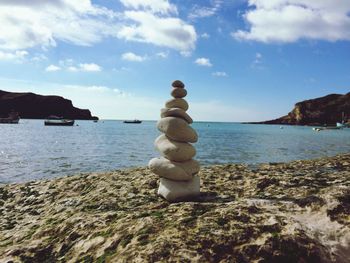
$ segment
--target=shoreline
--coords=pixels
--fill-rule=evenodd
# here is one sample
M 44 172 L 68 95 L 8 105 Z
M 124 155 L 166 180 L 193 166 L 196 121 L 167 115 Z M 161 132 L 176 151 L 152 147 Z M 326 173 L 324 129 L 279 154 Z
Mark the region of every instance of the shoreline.
M 116 262 L 171 260 L 202 262 L 217 261 L 290 260 L 294 262 L 299 260 L 327 262 L 344 262 L 350 255 L 350 206 L 350 154 L 342 154 L 337 156 L 283 163 L 260 164 L 253 166 L 241 164 L 230 164 L 206 166 L 201 169 L 201 197 L 193 202 L 169 203 L 157 196 L 158 178 L 146 168 L 141 167 L 102 173 L 92 173 L 41 180 L 24 183 L 0 184 L 0 261 L 29 262 L 41 262 L 45 260 L 71 262 Z

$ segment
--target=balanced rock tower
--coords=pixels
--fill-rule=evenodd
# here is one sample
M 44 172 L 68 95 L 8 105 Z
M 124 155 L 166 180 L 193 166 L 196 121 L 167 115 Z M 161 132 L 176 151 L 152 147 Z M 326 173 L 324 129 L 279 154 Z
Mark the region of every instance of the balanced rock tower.
M 193 121 L 191 117 L 186 112 L 189 107 L 188 103 L 183 98 L 188 94 L 182 81 L 177 80 L 172 83 L 173 88 L 171 92 L 172 99 L 168 100 L 165 105 L 165 108 L 161 109 L 161 118 L 157 124 L 157 129 L 163 133 L 155 141 L 155 147 L 161 153 L 162 157 L 152 159 L 149 163 L 149 169 L 160 177 L 160 182 L 158 194 L 170 202 L 179 201 L 186 201 L 192 199 L 200 194 L 200 179 L 198 175 L 200 168 L 199 163 L 193 159 L 196 153 L 195 147 L 191 144 L 197 142 L 198 136 L 196 132 L 190 125 Z

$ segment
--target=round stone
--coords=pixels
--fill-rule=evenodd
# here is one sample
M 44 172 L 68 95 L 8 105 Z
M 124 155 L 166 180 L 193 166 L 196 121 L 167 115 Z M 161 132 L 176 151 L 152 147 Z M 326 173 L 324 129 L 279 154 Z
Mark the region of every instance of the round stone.
M 183 162 L 172 162 L 175 164 L 179 166 L 188 174 L 193 176 L 194 175 L 198 174 L 199 170 L 200 170 L 200 166 L 199 162 L 193 159 Z
M 179 80 L 175 80 L 172 84 L 172 87 L 179 88 L 184 88 L 185 86 L 183 82 Z
M 193 123 L 193 121 L 191 117 L 183 110 L 180 108 L 165 108 L 161 109 L 161 116 L 162 118 L 167 117 L 178 117 L 183 119 L 189 123 L 189 124 Z
M 167 201 L 171 202 L 186 201 L 195 201 L 198 196 L 200 196 L 200 179 L 198 176 L 194 176 L 190 181 L 180 182 L 182 181 L 175 181 L 164 178 L 160 178 L 160 184 L 158 190 L 158 195 L 164 197 Z
M 161 178 L 165 178 L 176 181 L 188 181 L 192 179 L 194 175 L 198 173 L 200 168 L 199 163 L 194 160 L 190 160 L 182 163 L 178 162 L 174 162 L 162 157 L 159 158 L 155 158 L 151 159 L 148 165 L 149 169 L 154 173 L 161 177 Z
M 198 138 L 198 136 L 195 130 L 191 127 L 189 125 L 186 121 L 180 118 L 174 117 L 165 117 L 158 121 L 157 126 L 158 130 L 164 133 L 171 139 L 180 142 L 189 142 L 193 143 L 197 142 Z
M 188 143 L 177 142 L 170 139 L 166 136 L 167 135 L 161 134 L 155 141 L 155 145 L 158 151 L 166 158 L 172 161 L 181 162 L 187 161 L 192 159 L 195 156 L 196 152 L 195 148 L 190 144 Z
M 189 107 L 189 106 L 186 100 L 185 100 L 181 98 L 173 98 L 175 99 L 171 99 L 166 102 L 165 107 L 168 108 L 180 108 L 184 110 L 185 111 L 187 111 Z
M 175 98 L 182 98 L 186 96 L 187 94 L 187 90 L 183 88 L 174 88 L 171 93 L 171 96 Z

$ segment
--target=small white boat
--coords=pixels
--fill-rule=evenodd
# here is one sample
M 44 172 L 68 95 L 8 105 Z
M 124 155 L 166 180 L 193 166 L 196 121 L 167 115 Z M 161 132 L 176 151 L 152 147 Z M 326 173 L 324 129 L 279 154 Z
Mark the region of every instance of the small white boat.
M 336 123 L 336 127 L 343 128 L 345 128 L 350 127 L 350 125 L 347 123 L 345 123 L 346 119 L 344 112 L 342 112 L 342 121 L 341 123 L 339 122 Z
M 73 126 L 75 121 L 74 120 L 64 119 L 61 117 L 53 116 L 49 116 L 48 119 L 45 120 L 44 125 L 47 126 Z
M 341 127 L 332 126 L 329 126 L 325 127 L 317 127 L 311 128 L 315 131 L 319 131 L 328 130 L 339 130 L 343 128 Z

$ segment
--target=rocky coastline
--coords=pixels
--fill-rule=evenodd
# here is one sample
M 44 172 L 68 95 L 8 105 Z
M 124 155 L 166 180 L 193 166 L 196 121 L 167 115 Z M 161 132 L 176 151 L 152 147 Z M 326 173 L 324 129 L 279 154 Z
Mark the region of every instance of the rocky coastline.
M 201 184 L 201 195 L 192 202 L 170 203 L 157 195 L 158 177 L 147 168 L 135 168 L 104 173 L 82 174 L 55 179 L 16 184 L 0 185 L 0 262 L 222 262 L 347 262 L 350 256 L 350 153 L 332 157 L 283 163 L 274 163 L 255 165 L 234 164 L 205 166 L 200 170 Z
M 296 103 L 293 110 L 286 115 L 276 119 L 267 121 L 257 122 L 251 122 L 248 124 L 271 124 L 294 125 L 321 126 L 335 126 L 337 122 L 350 122 L 350 93 L 342 95 L 343 94 L 331 94 L 326 96 L 308 100 Z
M 98 117 L 92 116 L 90 110 L 84 109 L 80 109 L 73 106 L 72 101 L 59 96 L 45 96 L 32 93 L 25 93 L 9 92 L 0 90 L 0 117 L 7 117 L 11 112 L 15 112 L 19 114 L 20 118 L 25 119 L 44 119 L 52 115 L 69 119 L 80 120 L 98 120 Z

